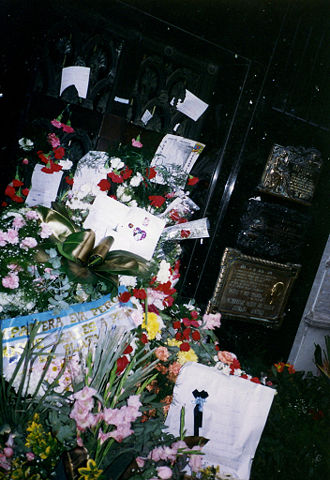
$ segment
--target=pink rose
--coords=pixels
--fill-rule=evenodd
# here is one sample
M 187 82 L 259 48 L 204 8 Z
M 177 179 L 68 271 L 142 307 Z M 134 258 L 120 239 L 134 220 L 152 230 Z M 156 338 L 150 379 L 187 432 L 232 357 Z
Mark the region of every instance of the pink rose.
M 164 480 L 168 479 L 172 477 L 172 471 L 170 467 L 166 466 L 159 466 L 161 467 L 157 467 L 157 473 L 159 478 L 163 480 Z
M 220 361 L 230 366 L 237 357 L 233 353 L 226 351 L 219 351 L 217 354 L 219 361 Z

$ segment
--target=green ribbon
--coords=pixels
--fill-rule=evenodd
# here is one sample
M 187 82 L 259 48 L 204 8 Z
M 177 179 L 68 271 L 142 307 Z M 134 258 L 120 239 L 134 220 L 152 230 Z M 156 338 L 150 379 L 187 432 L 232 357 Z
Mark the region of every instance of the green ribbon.
M 37 210 L 42 221 L 49 224 L 54 234 L 50 238 L 56 245 L 59 252 L 63 258 L 62 266 L 68 277 L 72 281 L 80 283 L 94 283 L 99 280 L 108 283 L 118 285 L 118 274 L 132 275 L 136 275 L 146 270 L 146 261 L 142 258 L 130 252 L 119 250 L 110 251 L 114 239 L 110 236 L 103 238 L 95 247 L 95 233 L 91 230 L 80 230 L 68 216 L 66 210 L 53 203 L 53 209 L 41 206 Z M 44 252 L 42 251 L 37 253 L 40 261 L 45 261 Z

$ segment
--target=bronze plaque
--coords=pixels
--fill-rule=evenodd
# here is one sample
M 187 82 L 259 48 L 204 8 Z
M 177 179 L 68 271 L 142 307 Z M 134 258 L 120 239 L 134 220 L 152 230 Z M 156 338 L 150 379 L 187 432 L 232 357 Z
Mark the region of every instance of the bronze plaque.
M 219 275 L 214 292 L 207 309 L 207 313 L 219 311 L 226 318 L 236 318 L 261 323 L 273 328 L 279 328 L 282 322 L 284 310 L 292 285 L 299 272 L 301 266 L 294 264 L 283 264 L 245 255 L 236 249 L 226 248 L 222 258 Z
M 278 145 L 274 145 L 266 164 L 258 189 L 264 192 L 289 199 L 307 205 L 311 204 L 322 163 L 320 151 L 312 148 L 308 149 L 301 147 L 285 147 Z

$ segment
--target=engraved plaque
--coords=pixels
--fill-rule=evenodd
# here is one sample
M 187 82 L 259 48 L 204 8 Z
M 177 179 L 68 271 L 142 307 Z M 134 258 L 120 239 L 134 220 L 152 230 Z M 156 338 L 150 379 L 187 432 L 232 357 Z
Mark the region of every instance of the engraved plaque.
M 312 148 L 308 149 L 301 147 L 285 147 L 278 145 L 274 145 L 266 164 L 258 189 L 264 192 L 289 199 L 307 205 L 311 205 L 312 200 L 322 163 L 320 151 Z
M 241 219 L 241 229 L 238 234 L 237 245 L 243 252 L 252 255 L 265 256 L 272 260 L 294 262 L 299 261 L 301 250 L 304 245 L 304 239 L 311 220 L 310 216 L 302 213 L 294 209 L 290 209 L 280 205 L 251 199 L 248 203 L 247 208 Z
M 245 255 L 239 251 L 231 248 L 226 248 L 222 258 L 219 276 L 216 285 L 213 296 L 209 303 L 207 311 L 212 312 L 218 311 L 226 318 L 247 320 L 263 324 L 273 328 L 279 328 L 282 322 L 284 310 L 292 285 L 300 270 L 300 265 L 292 264 L 283 264 Z

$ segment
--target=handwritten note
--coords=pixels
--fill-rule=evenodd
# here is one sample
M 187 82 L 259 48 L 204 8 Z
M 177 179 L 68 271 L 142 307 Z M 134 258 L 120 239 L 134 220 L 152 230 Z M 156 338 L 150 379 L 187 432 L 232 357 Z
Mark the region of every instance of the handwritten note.
M 208 104 L 203 101 L 188 90 L 187 89 L 184 101 L 179 101 L 176 107 L 181 113 L 183 113 L 195 121 L 197 121 L 207 108 Z
M 45 165 L 37 164 L 34 168 L 32 175 L 31 182 L 31 188 L 27 197 L 25 204 L 30 206 L 39 205 L 50 207 L 52 202 L 56 200 L 58 190 L 62 177 L 63 173 L 62 171 L 56 172 L 50 174 L 41 171 L 41 169 L 45 167 Z
M 76 87 L 79 97 L 83 98 L 87 98 L 87 93 L 89 81 L 90 73 L 90 67 L 74 66 L 70 66 L 72 67 L 67 67 L 62 69 L 62 74 L 60 90 L 60 96 L 64 90 L 68 87 L 72 85 Z
M 202 425 L 199 429 L 199 435 L 209 439 L 208 443 L 203 447 L 205 465 L 219 465 L 222 474 L 229 474 L 241 480 L 249 480 L 252 461 L 268 416 L 275 392 L 274 389 L 234 376 L 228 376 L 214 368 L 195 363 L 189 362 L 181 370 L 174 391 L 173 401 L 170 407 L 166 423 L 170 432 L 175 435 L 179 435 L 180 417 L 181 406 L 185 408 L 185 423 L 186 435 L 193 435 L 194 427 L 194 415 L 195 399 L 193 395 L 193 390 L 205 391 L 209 394 L 203 405 L 202 415 Z

